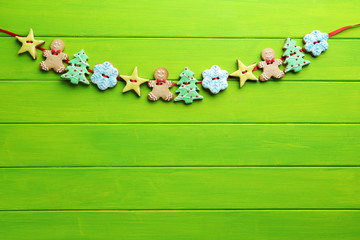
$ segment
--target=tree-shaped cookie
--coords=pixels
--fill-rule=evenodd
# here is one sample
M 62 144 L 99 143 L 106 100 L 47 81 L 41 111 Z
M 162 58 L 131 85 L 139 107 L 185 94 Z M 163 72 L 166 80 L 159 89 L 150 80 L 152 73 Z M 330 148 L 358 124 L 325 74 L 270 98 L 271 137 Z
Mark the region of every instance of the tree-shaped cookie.
M 69 65 L 70 66 L 66 67 L 67 72 L 65 74 L 61 75 L 62 78 L 66 78 L 70 80 L 72 84 L 77 84 L 80 82 L 79 81 L 83 83 L 88 85 L 90 84 L 85 75 L 86 74 L 90 75 L 89 74 L 87 67 L 89 67 L 89 64 L 87 63 L 88 57 L 85 53 L 84 50 L 82 50 L 75 54 L 74 55 L 75 58 L 69 61 Z
M 152 101 L 156 101 L 160 98 L 161 98 L 166 101 L 170 101 L 174 99 L 174 94 L 170 92 L 169 88 L 175 85 L 174 82 L 167 80 L 168 74 L 167 68 L 161 67 L 155 70 L 154 74 L 155 80 L 154 80 L 148 82 L 148 86 L 152 88 L 152 90 L 148 95 L 148 99 Z
M 284 72 L 279 69 L 279 66 L 283 64 L 281 59 L 275 59 L 275 52 L 272 48 L 267 48 L 262 51 L 261 56 L 264 61 L 262 61 L 258 63 L 258 67 L 263 69 L 263 73 L 259 76 L 260 81 L 266 81 L 273 77 L 277 79 L 279 79 L 283 77 L 284 76 Z
M 302 48 L 296 45 L 296 41 L 291 39 L 292 38 L 287 38 L 287 39 L 283 47 L 284 51 L 283 56 L 285 59 L 284 64 L 286 64 L 286 66 L 284 72 L 286 73 L 292 70 L 292 71 L 297 72 L 301 71 L 303 66 L 310 64 L 310 61 L 304 60 L 303 57 L 305 56 L 301 51 Z
M 194 99 L 203 99 L 203 95 L 202 97 L 197 91 L 201 90 L 196 86 L 197 80 L 198 79 L 194 78 L 194 73 L 191 71 L 186 67 L 182 73 L 180 75 L 180 79 L 177 84 L 177 85 L 181 86 L 175 92 L 180 94 L 175 98 L 174 102 L 175 101 L 179 101 L 183 100 L 186 104 L 192 103 Z
M 45 71 L 50 71 L 48 70 L 54 69 L 55 72 L 60 73 L 61 73 L 65 72 L 65 67 L 63 63 L 63 61 L 68 60 L 68 56 L 67 54 L 62 52 L 63 51 L 65 47 L 65 43 L 60 39 L 55 39 L 50 43 L 51 50 L 47 50 L 43 51 L 43 55 L 46 59 L 47 60 L 41 62 L 40 64 L 40 68 Z

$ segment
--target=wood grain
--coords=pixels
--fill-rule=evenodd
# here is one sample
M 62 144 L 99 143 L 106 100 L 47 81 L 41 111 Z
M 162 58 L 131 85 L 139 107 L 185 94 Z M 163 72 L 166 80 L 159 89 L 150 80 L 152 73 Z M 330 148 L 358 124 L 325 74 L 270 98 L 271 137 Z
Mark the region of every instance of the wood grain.
M 360 140 L 359 125 L 338 124 L 215 124 L 76 124 L 1 124 L 0 129 L 0 167 L 55 166 L 200 166 L 338 166 L 359 165 L 360 154 L 358 150 Z
M 256 239 L 279 240 L 306 240 L 336 240 L 341 239 L 356 240 L 360 233 L 360 229 L 357 224 L 360 220 L 360 211 L 250 211 L 229 211 L 104 211 L 81 211 L 49 212 L 45 211 L 37 212 L 0 212 L 0 234 L 3 240 L 26 240 L 35 235 L 37 240 L 90 239 L 103 239 L 112 240 L 125 239 L 142 240 L 155 239 L 159 240 L 178 239 L 196 240 L 201 239 L 215 240 L 224 239 L 236 239 L 251 240 Z
M 122 93 L 119 87 L 102 92 L 94 87 L 75 86 L 66 81 L 50 82 L 0 81 L 0 101 L 3 105 L 0 109 L 0 122 L 20 123 L 33 122 L 56 122 L 60 123 L 67 122 L 120 122 L 124 123 L 159 122 L 225 122 L 229 123 L 250 122 L 343 122 L 351 123 L 359 122 L 360 116 L 360 108 L 354 106 L 360 105 L 360 83 L 338 83 L 318 82 L 314 83 L 274 81 L 263 83 L 251 83 L 239 90 L 238 83 L 232 82 L 227 90 L 214 96 L 207 91 L 201 91 L 204 99 L 191 105 L 180 103 L 158 101 L 154 103 L 147 100 L 146 96 L 150 90 L 146 85 L 142 87 L 142 97 L 138 98 L 135 93 Z M 174 87 L 171 92 L 175 92 Z
M 360 10 L 360 6 L 351 0 L 336 1 L 318 0 L 306 0 L 300 3 L 287 2 L 282 0 L 265 1 L 261 0 L 247 1 L 229 0 L 225 1 L 213 0 L 186 0 L 179 2 L 160 0 L 155 4 L 151 1 L 143 0 L 132 1 L 128 0 L 117 1 L 109 0 L 103 0 L 100 5 L 98 1 L 87 1 L 86 4 L 69 0 L 47 4 L 40 0 L 31 1 L 7 1 L 2 4 L 2 12 L 0 19 L 3 28 L 11 29 L 24 35 L 30 27 L 35 28 L 35 34 L 42 36 L 95 36 L 128 37 L 134 36 L 141 37 L 242 37 L 268 38 L 279 37 L 285 38 L 289 36 L 301 38 L 306 34 L 316 29 L 321 31 L 328 32 L 347 25 L 359 23 L 358 13 Z M 337 36 L 339 38 L 360 37 L 359 30 L 352 29 Z M 48 11 L 50 7 L 57 11 Z M 27 9 L 34 9 L 30 13 Z
M 329 39 L 329 50 L 317 58 L 305 55 L 312 63 L 297 74 L 288 74 L 281 80 L 262 84 L 249 82 L 240 90 L 238 79 L 231 79 L 227 90 L 215 96 L 201 89 L 204 99 L 189 106 L 180 103 L 148 102 L 146 95 L 150 89 L 143 85 L 141 98 L 130 92 L 122 95 L 123 81 L 114 89 L 101 92 L 94 86 L 74 86 L 53 72 L 43 73 L 39 68 L 40 57 L 34 62 L 28 54 L 16 55 L 20 46 L 16 39 L 0 33 L 0 140 L 0 239 L 20 240 L 25 239 L 106 239 L 153 240 L 184 239 L 329 240 L 356 240 L 360 238 L 360 203 L 359 140 L 360 28 L 353 28 Z M 185 66 L 189 67 L 200 81 L 202 71 L 216 64 L 230 73 L 236 70 L 236 58 L 248 64 L 260 61 L 260 50 L 271 46 L 280 57 L 285 37 L 294 38 L 302 47 L 301 38 L 315 29 L 328 32 L 347 25 L 359 23 L 360 5 L 351 0 L 336 1 L 318 0 L 295 2 L 253 0 L 218 0 L 150 1 L 144 0 L 62 1 L 52 2 L 19 0 L 1 2 L 0 27 L 26 36 L 32 26 L 36 38 L 46 40 L 45 48 L 55 38 L 62 38 L 66 44 L 65 52 L 71 55 L 82 49 L 88 54 L 90 66 L 110 60 L 124 74 L 130 74 L 137 64 L 140 77 L 151 78 L 156 67 L 163 66 L 170 71 L 170 79 L 176 80 Z
M 16 168 L 0 169 L 1 180 L 0 184 L 1 194 L 0 210 L 34 210 L 57 209 L 360 209 L 360 168 L 356 167 L 348 168 L 333 167 L 299 168 L 290 167 L 274 168 L 270 167 L 242 168 L 195 168 L 191 167 L 179 168 L 147 167 L 127 168 L 93 168 Z

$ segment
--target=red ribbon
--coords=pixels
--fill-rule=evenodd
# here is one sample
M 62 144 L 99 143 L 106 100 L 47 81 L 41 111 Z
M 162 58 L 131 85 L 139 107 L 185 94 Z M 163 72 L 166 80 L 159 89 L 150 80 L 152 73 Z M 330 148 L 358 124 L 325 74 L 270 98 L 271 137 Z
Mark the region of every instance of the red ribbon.
M 5 33 L 13 37 L 20 36 L 18 37 L 22 37 L 23 36 L 10 32 L 11 31 L 7 31 L 5 30 L 0 28 L 0 31 Z M 47 50 L 46 49 L 39 46 L 37 46 L 37 48 L 43 51 Z
M 266 62 L 267 64 L 271 64 L 275 62 L 275 59 L 273 58 L 271 59 L 266 59 Z
M 61 52 L 61 50 L 57 50 L 51 49 L 52 56 L 53 55 L 59 55 Z
M 331 37 L 349 28 L 353 27 L 360 26 L 360 24 L 354 24 L 356 25 L 351 25 L 343 27 L 334 31 L 329 33 L 329 37 Z
M 162 83 L 160 82 L 166 83 L 166 79 L 157 79 L 157 84 Z

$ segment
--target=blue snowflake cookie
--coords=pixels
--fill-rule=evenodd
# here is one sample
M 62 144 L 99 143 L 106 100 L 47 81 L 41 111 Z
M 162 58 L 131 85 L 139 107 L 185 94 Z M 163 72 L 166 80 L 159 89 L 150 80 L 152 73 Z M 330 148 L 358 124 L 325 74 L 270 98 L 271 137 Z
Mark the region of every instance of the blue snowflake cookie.
M 221 90 L 225 90 L 228 86 L 228 82 L 227 81 L 229 73 L 225 70 L 221 70 L 220 66 L 215 65 L 210 68 L 211 69 L 204 70 L 202 74 L 203 78 L 202 85 L 204 88 L 209 89 L 212 94 L 216 94 L 220 92 Z
M 315 57 L 319 56 L 322 52 L 325 52 L 328 48 L 329 46 L 327 40 L 329 39 L 329 35 L 327 33 L 323 33 L 318 30 L 314 30 L 309 34 L 305 35 L 303 39 L 305 44 L 304 49 L 305 51 L 310 53 Z
M 115 87 L 117 83 L 117 77 L 119 73 L 118 69 L 114 68 L 112 64 L 111 63 L 106 61 L 102 64 L 99 64 L 94 67 L 94 72 L 92 76 L 91 77 L 91 81 L 98 86 L 98 88 L 102 90 L 106 90 L 108 88 Z

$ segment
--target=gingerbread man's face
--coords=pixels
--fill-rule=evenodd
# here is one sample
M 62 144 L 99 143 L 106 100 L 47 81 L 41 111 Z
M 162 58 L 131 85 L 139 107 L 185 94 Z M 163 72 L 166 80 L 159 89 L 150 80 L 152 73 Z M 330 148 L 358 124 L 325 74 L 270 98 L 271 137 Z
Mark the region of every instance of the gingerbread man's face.
M 60 39 L 56 39 L 52 41 L 50 45 L 51 49 L 63 51 L 65 47 L 65 43 Z
M 261 54 L 261 56 L 263 60 L 269 59 L 273 59 L 275 57 L 275 53 L 273 49 L 269 48 L 267 48 L 263 50 Z
M 168 77 L 168 73 L 167 69 L 163 67 L 160 67 L 156 69 L 154 73 L 155 80 L 156 79 L 165 79 L 165 81 Z

